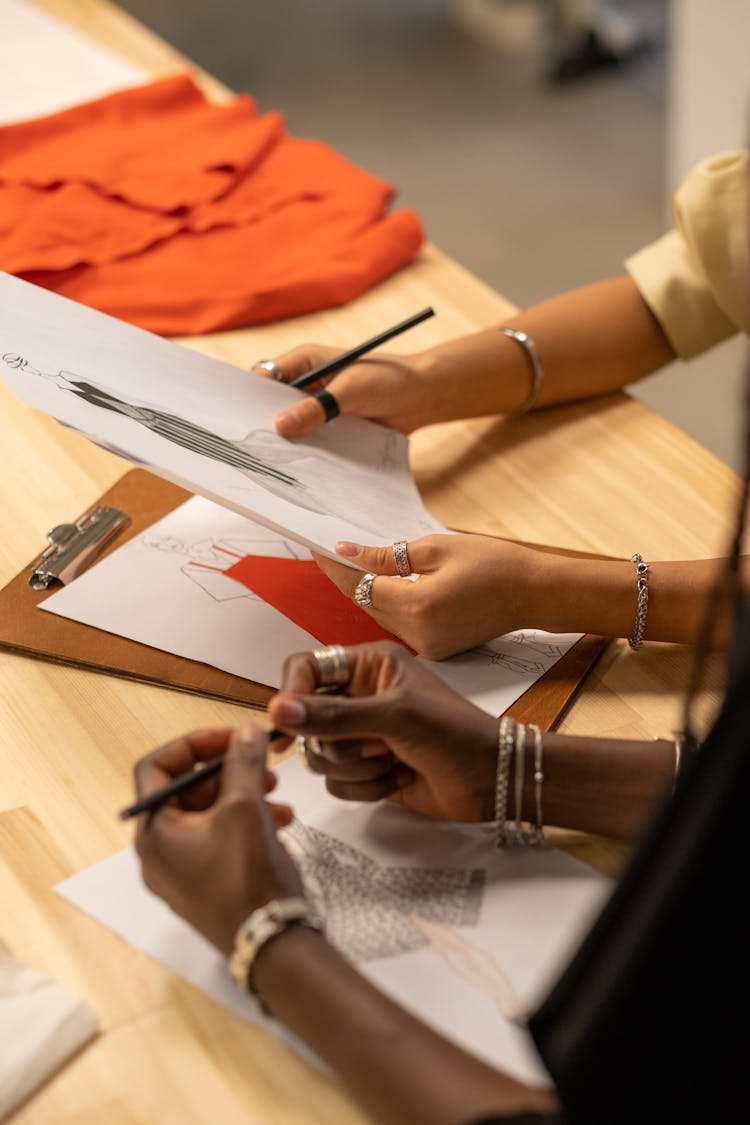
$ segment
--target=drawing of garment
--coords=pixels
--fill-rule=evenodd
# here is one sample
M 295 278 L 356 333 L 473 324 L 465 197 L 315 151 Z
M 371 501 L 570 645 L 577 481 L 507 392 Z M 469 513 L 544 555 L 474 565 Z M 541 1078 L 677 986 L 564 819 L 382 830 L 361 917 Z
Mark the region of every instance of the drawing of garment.
M 381 462 L 382 473 L 374 473 L 350 462 L 345 465 L 335 458 L 304 443 L 292 443 L 271 431 L 257 430 L 238 440 L 225 438 L 189 420 L 154 407 L 128 402 L 67 371 L 53 378 L 59 388 L 80 398 L 92 405 L 129 418 L 176 445 L 241 471 L 274 495 L 317 514 L 349 520 L 380 538 L 390 538 L 394 511 L 404 508 L 403 485 L 384 470 L 391 466 L 394 434 L 386 434 Z M 425 519 L 424 531 L 432 530 L 432 525 Z
M 475 925 L 479 917 L 485 885 L 485 872 L 481 869 L 387 867 L 376 862 L 357 849 L 319 830 L 295 820 L 283 836 L 301 871 L 306 891 L 325 920 L 327 934 L 332 942 L 356 961 L 364 962 L 394 956 L 429 945 L 428 935 L 411 921 L 412 916 L 459 926 Z
M 179 572 L 218 603 L 243 598 L 255 601 L 262 600 L 248 587 L 225 573 L 247 556 L 259 554 L 265 556 L 296 559 L 300 557 L 301 551 L 288 541 L 278 538 L 270 540 L 257 539 L 233 540 L 207 538 L 194 543 L 188 543 L 173 536 L 163 535 L 153 535 L 147 532 L 143 535 L 142 544 L 146 548 L 188 557 L 186 561 Z

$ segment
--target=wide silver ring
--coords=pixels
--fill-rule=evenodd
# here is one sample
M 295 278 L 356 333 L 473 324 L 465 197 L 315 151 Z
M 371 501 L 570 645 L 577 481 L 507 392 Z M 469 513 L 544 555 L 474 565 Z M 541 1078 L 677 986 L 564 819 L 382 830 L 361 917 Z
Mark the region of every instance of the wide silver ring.
M 378 576 L 368 571 L 360 580 L 354 590 L 353 595 L 354 602 L 363 609 L 367 609 L 372 607 L 372 590 L 375 578 Z
M 393 543 L 392 547 L 397 570 L 399 577 L 409 577 L 412 573 L 408 555 L 407 541 L 398 541 Z
M 275 361 L 263 359 L 252 364 L 251 370 L 262 370 L 268 373 L 277 381 L 284 381 L 284 376 L 282 370 Z
M 318 650 L 313 651 L 313 658 L 318 666 L 321 686 L 332 685 L 336 686 L 348 683 L 350 670 L 348 658 L 344 647 L 337 644 Z

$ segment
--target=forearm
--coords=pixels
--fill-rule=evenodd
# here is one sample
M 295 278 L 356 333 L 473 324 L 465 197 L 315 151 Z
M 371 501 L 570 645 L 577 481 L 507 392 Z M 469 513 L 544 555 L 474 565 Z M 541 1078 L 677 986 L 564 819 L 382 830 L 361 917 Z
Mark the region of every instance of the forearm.
M 268 944 L 259 957 L 254 970 L 254 985 L 273 1015 L 313 1048 L 348 1085 L 360 1102 L 388 1125 L 456 1125 L 495 1112 L 505 1113 L 551 1109 L 557 1104 L 550 1093 L 533 1090 L 500 1073 L 450 1043 L 383 995 L 319 935 L 298 926 Z
M 609 393 L 649 374 L 676 358 L 672 347 L 629 276 L 625 275 L 561 294 L 507 318 L 504 325 L 526 331 L 534 340 L 546 373 L 535 407 Z M 519 344 L 493 328 L 438 346 L 425 354 L 425 387 L 429 394 L 431 420 L 435 421 L 517 411 L 526 400 L 531 384 L 531 370 L 528 356 Z
M 627 840 L 635 838 L 674 784 L 676 760 L 674 742 L 663 740 L 641 741 L 583 738 L 546 732 L 543 736 L 543 820 L 546 825 L 572 829 Z M 536 818 L 536 793 L 532 765 L 533 745 L 528 745 L 522 808 L 524 818 L 532 824 Z
M 527 625 L 553 632 L 585 632 L 603 636 L 631 637 L 636 622 L 637 594 L 635 565 L 629 560 L 584 560 L 537 552 L 530 564 L 532 572 L 528 589 Z M 671 562 L 649 561 L 648 603 L 644 636 L 646 640 L 693 644 L 698 640 L 714 586 L 726 565 L 726 559 Z M 731 606 L 724 604 L 717 607 L 711 626 L 710 643 L 721 646 L 727 643 L 730 628 Z M 740 566 L 744 586 L 748 581 L 748 559 L 743 559 Z

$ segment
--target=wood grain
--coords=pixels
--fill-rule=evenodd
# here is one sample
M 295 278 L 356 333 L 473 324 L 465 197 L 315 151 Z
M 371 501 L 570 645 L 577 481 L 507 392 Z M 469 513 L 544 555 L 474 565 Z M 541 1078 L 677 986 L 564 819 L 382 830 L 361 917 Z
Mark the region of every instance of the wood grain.
M 252 1028 L 57 898 L 50 888 L 59 879 L 128 844 L 131 830 L 114 813 L 131 798 L 131 765 L 145 750 L 190 728 L 238 723 L 248 715 L 240 705 L 0 652 L 0 895 L 3 905 L 0 932 L 16 953 L 88 999 L 102 1019 L 103 1033 L 13 1119 L 20 1125 L 154 1125 L 298 1125 L 356 1125 L 367 1120 L 333 1078 L 317 1072 L 264 1031 Z M 622 393 L 598 401 L 539 412 L 515 421 L 489 419 L 424 428 L 410 442 L 413 469 L 426 504 L 443 523 L 552 546 L 623 556 L 640 551 L 647 560 L 708 557 L 723 553 L 733 521 L 737 482 L 729 469 L 665 421 Z M 310 339 L 346 348 L 428 304 L 438 315 L 412 331 L 404 350 L 415 350 L 502 320 L 513 306 L 429 243 L 410 267 L 345 307 L 276 324 L 185 341 L 186 345 L 242 367 Z M 0 386 L 0 432 L 2 439 L 0 583 L 7 583 L 41 549 L 47 529 L 85 510 L 130 467 L 26 406 Z M 561 730 L 618 737 L 666 735 L 677 724 L 691 653 L 673 646 L 651 644 L 634 654 L 624 642 L 609 644 L 564 717 Z M 190 64 L 106 0 L 36 0 L 45 9 L 157 76 Z M 605 870 L 618 871 L 624 851 L 608 842 L 564 833 L 558 842 Z M 721 658 L 712 661 L 701 707 L 710 711 L 721 687 Z M 224 88 L 195 69 L 211 97 L 226 97 Z M 45 78 L 65 89 L 66 61 Z M 502 230 L 494 234 L 502 254 Z

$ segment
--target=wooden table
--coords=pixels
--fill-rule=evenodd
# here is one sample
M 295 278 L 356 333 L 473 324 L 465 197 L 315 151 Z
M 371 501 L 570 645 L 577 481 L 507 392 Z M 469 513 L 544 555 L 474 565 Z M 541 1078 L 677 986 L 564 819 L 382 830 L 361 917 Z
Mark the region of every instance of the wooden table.
M 104 1033 L 16 1116 L 17 1125 L 120 1125 L 296 1124 L 347 1125 L 368 1120 L 333 1080 L 318 1073 L 260 1028 L 251 1027 L 53 895 L 51 885 L 130 843 L 131 830 L 112 815 L 131 796 L 131 764 L 146 750 L 188 728 L 240 722 L 246 712 L 241 707 L 0 653 L 0 902 L 0 936 L 23 958 L 88 1000 L 101 1018 Z M 729 469 L 669 424 L 626 395 L 617 394 L 588 405 L 557 408 L 513 422 L 488 419 L 427 428 L 412 437 L 413 469 L 428 507 L 446 524 L 555 545 L 627 556 L 637 550 L 650 560 L 705 557 L 723 553 L 733 519 L 737 481 Z M 241 366 L 310 338 L 347 347 L 415 309 L 431 303 L 440 315 L 409 333 L 409 347 L 414 350 L 501 320 L 512 306 L 430 245 L 413 265 L 347 307 L 265 327 L 186 340 L 187 345 Z M 19 402 L 0 385 L 1 437 L 5 470 L 0 480 L 3 532 L 0 542 L 0 583 L 4 584 L 39 551 L 46 528 L 78 515 L 124 472 L 128 466 Z M 625 737 L 667 735 L 676 724 L 691 653 L 675 646 L 648 645 L 637 654 L 620 643 L 611 644 L 562 722 L 561 730 Z M 44 7 L 156 76 L 182 68 L 186 60 L 105 0 L 37 0 Z M 622 855 L 611 843 L 570 836 L 564 842 L 596 865 L 612 871 Z M 227 91 L 202 75 L 208 94 L 222 99 Z

